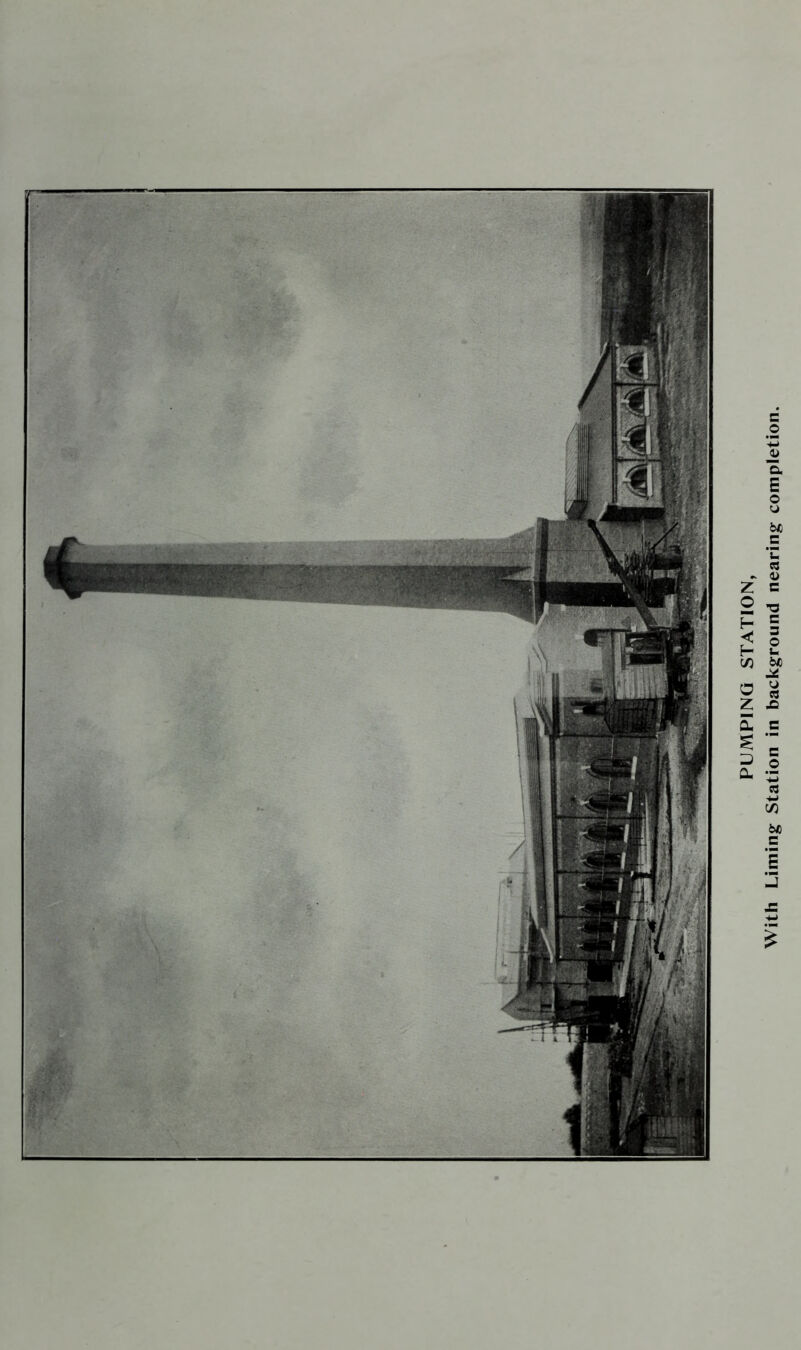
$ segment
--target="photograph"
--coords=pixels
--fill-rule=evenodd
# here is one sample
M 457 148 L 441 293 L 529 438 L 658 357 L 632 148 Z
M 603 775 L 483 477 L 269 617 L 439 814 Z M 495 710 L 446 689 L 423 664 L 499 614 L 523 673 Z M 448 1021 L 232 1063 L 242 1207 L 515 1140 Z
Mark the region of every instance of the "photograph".
M 694 189 L 41 190 L 27 193 L 26 237 L 22 991 L 22 1154 L 25 1159 L 709 1160 L 709 1116 L 712 191 Z

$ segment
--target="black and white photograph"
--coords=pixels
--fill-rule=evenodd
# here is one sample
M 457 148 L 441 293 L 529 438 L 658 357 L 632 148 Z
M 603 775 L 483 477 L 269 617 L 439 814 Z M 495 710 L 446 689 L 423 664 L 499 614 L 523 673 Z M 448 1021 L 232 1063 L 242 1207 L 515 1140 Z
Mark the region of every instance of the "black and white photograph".
M 652 1160 L 709 1158 L 711 472 L 712 191 L 532 189 L 33 191 L 27 195 L 24 700 L 22 1153 L 26 1159 Z

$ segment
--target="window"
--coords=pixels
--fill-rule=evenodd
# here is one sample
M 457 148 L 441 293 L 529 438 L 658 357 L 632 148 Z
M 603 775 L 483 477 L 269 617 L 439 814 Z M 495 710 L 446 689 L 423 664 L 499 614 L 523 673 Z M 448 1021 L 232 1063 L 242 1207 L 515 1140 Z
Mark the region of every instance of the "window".
M 644 413 L 645 403 L 645 390 L 641 387 L 637 387 L 629 392 L 625 398 L 625 402 L 629 409 L 635 414 L 640 415 Z
M 631 468 L 625 476 L 625 482 L 634 494 L 643 497 L 648 497 L 648 471 L 646 466 L 642 465 L 638 465 Z
M 597 875 L 581 881 L 579 884 L 581 888 L 595 893 L 612 891 L 617 892 L 619 887 L 619 882 L 617 877 L 613 876 L 607 876 Z
M 585 803 L 590 810 L 599 813 L 620 813 L 626 811 L 628 803 L 628 795 L 624 793 L 598 793 L 591 796 Z
M 571 700 L 571 705 L 574 713 L 578 716 L 584 716 L 591 717 L 603 715 L 605 708 L 604 701 L 598 701 Z
M 631 632 L 626 637 L 626 651 L 633 653 L 642 653 L 654 651 L 661 654 L 663 647 L 663 636 L 661 631 L 650 631 L 648 632 Z
M 591 899 L 582 903 L 580 907 L 580 915 L 599 915 L 605 917 L 614 917 L 616 910 L 616 902 L 610 899 Z
M 625 835 L 624 826 L 610 823 L 603 825 L 592 825 L 582 832 L 582 836 L 591 842 L 600 844 L 623 842 Z
M 624 369 L 627 373 L 636 378 L 642 378 L 644 373 L 644 354 L 641 352 L 634 352 L 627 358 L 623 364 Z
M 638 424 L 630 429 L 623 438 L 633 452 L 640 455 L 645 453 L 647 441 L 646 429 L 644 424 Z
M 602 869 L 606 868 L 619 869 L 622 858 L 622 854 L 611 851 L 596 851 L 587 855 L 583 858 L 583 862 L 586 867 L 593 869 Z
M 630 778 L 632 769 L 632 760 L 628 758 L 612 758 L 606 757 L 593 760 L 589 766 L 588 770 L 595 778 Z
M 607 921 L 588 920 L 583 924 L 583 935 L 590 939 L 595 936 L 608 935 L 612 933 L 614 929 L 614 923 Z
M 613 968 L 611 963 L 605 963 L 597 961 L 589 961 L 587 967 L 587 980 L 594 981 L 607 982 L 612 980 L 613 976 Z

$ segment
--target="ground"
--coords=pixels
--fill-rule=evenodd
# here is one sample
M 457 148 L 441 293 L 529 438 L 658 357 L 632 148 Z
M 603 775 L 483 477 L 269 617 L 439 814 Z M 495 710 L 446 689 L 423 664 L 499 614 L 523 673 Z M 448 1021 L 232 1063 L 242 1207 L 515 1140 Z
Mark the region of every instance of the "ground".
M 672 724 L 661 734 L 654 848 L 654 882 L 636 931 L 628 988 L 630 1015 L 630 1074 L 612 1079 L 620 1139 L 639 1113 L 704 1116 L 706 1096 L 708 781 L 707 748 L 708 720 L 709 531 L 708 512 L 708 272 L 706 199 L 678 195 L 653 199 L 649 249 L 650 295 L 624 293 L 620 270 L 606 290 L 607 336 L 628 336 L 647 317 L 657 340 L 661 367 L 660 434 L 665 476 L 666 526 L 678 522 L 669 542 L 679 541 L 684 555 L 675 615 L 692 626 L 694 641 L 687 700 Z

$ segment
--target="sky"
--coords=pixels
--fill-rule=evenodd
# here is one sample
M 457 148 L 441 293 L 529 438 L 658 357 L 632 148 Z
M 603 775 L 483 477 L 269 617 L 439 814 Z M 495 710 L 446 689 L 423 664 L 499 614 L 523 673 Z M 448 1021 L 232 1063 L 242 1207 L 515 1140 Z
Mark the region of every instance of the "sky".
M 26 733 L 25 1066 L 28 1153 L 70 1156 L 556 1157 L 570 1153 L 563 1112 L 575 1100 L 563 1044 L 532 1044 L 527 1033 L 502 1036 L 501 989 L 493 981 L 498 884 L 522 826 L 512 697 L 523 681 L 530 629 L 512 616 L 88 593 L 75 602 L 46 586 L 40 566 L 47 547 L 74 533 L 85 543 L 499 536 L 563 513 L 563 453 L 582 385 L 579 194 L 368 193 L 124 194 L 33 195 L 29 210 Z

